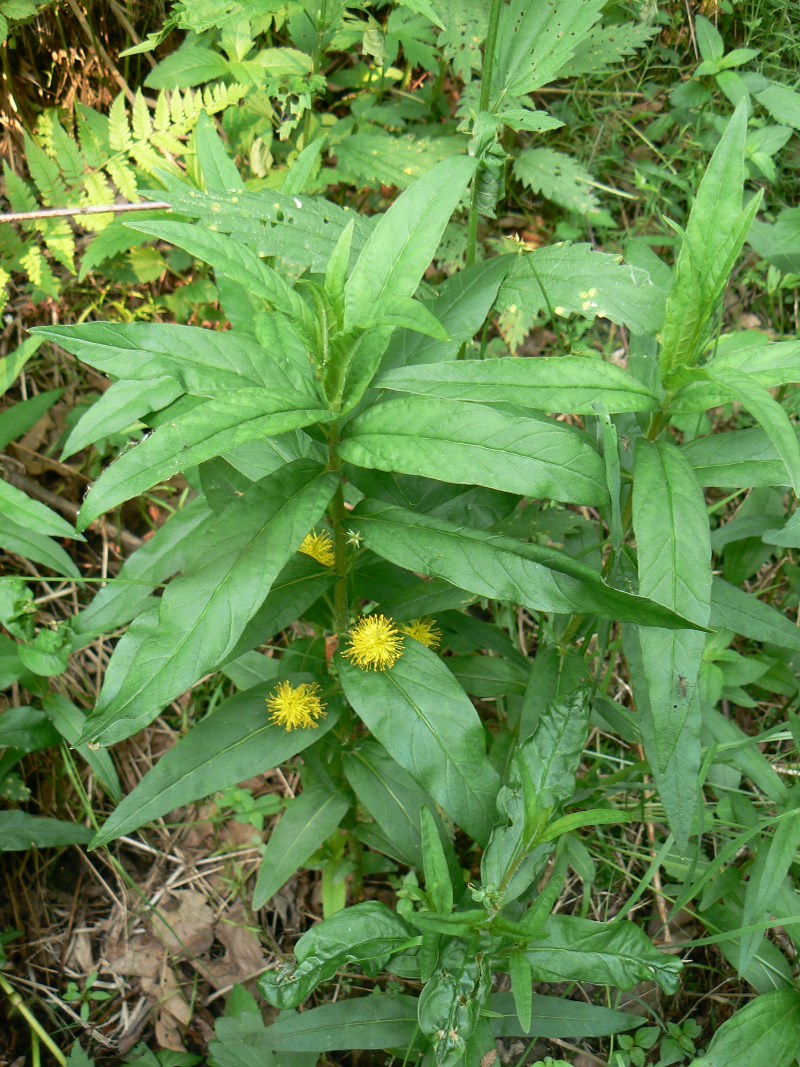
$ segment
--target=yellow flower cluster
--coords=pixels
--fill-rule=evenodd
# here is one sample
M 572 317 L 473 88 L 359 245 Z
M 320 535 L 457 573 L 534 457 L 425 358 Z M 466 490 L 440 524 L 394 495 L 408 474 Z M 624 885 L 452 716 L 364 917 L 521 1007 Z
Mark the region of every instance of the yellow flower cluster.
M 441 642 L 442 634 L 433 619 L 425 617 L 413 620 L 399 628 L 403 633 L 432 650 L 437 650 Z
M 317 720 L 325 716 L 324 705 L 319 696 L 320 688 L 316 683 L 302 683 L 294 687 L 287 681 L 280 682 L 274 692 L 266 701 L 272 722 L 288 731 L 298 728 L 316 728 L 318 724 Z
M 362 670 L 385 670 L 392 667 L 403 653 L 403 638 L 400 631 L 392 620 L 383 615 L 372 614 L 360 619 L 347 635 L 349 646 L 342 654 Z
M 300 546 L 299 551 L 310 556 L 323 565 L 329 567 L 333 567 L 335 563 L 335 555 L 333 541 L 330 535 L 326 530 L 319 534 L 315 531 L 307 535 Z

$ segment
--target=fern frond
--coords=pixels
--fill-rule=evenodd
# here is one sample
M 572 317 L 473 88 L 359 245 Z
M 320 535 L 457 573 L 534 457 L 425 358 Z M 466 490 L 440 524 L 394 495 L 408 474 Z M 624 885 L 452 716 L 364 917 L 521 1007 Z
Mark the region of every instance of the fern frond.
M 57 117 L 53 112 L 52 131 L 52 141 L 54 157 L 58 162 L 64 179 L 68 186 L 73 187 L 81 183 L 87 170 L 87 163 L 79 146 L 70 134 L 65 131 Z
M 132 141 L 126 108 L 125 96 L 121 92 L 114 101 L 110 110 L 108 120 L 108 130 L 109 144 L 112 151 L 126 153 L 131 149 Z
M 60 291 L 60 286 L 41 250 L 37 245 L 31 245 L 20 259 L 20 266 L 29 279 L 34 290 L 33 297 L 37 301 L 47 298 L 56 298 Z
M 39 192 L 43 203 L 49 207 L 65 206 L 67 202 L 67 190 L 58 165 L 34 141 L 26 132 L 24 139 L 26 160 L 31 178 Z
M 128 201 L 136 203 L 139 199 L 135 173 L 126 160 L 115 157 L 108 161 L 105 168 L 106 173 L 123 198 Z
M 113 190 L 106 177 L 101 171 L 95 171 L 86 176 L 83 186 L 83 195 L 80 202 L 82 206 L 103 206 L 113 203 L 115 198 Z M 84 228 L 93 231 L 103 230 L 113 219 L 113 215 L 110 213 L 83 217 L 80 223 Z
M 48 220 L 42 229 L 43 240 L 48 250 L 55 260 L 68 269 L 71 273 L 75 274 L 75 239 L 72 229 L 66 220 L 58 220 L 54 221 Z
M 4 166 L 5 193 L 12 211 L 17 212 L 33 211 L 38 208 L 38 204 L 29 184 L 12 170 L 7 162 Z
M 132 124 L 133 136 L 136 141 L 146 141 L 150 138 L 153 128 L 147 104 L 140 90 L 137 89 L 132 110 Z

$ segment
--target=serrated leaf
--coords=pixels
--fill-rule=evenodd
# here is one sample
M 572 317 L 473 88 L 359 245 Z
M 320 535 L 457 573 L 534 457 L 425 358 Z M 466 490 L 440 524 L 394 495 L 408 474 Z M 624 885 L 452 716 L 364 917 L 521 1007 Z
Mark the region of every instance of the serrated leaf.
M 513 168 L 515 176 L 527 187 L 569 211 L 573 211 L 583 215 L 595 214 L 602 208 L 592 188 L 596 181 L 580 164 L 569 155 L 547 148 L 536 148 L 523 150 L 515 159 Z

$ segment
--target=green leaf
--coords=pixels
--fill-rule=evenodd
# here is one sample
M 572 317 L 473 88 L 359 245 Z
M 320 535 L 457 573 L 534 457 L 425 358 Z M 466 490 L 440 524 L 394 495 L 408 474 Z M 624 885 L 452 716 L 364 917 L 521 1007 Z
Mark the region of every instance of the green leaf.
M 324 735 L 334 725 L 335 717 L 330 714 L 313 729 L 299 729 L 289 732 L 269 722 L 265 704 L 267 687 L 262 683 L 227 700 L 169 749 L 116 809 L 94 837 L 92 847 L 99 847 L 173 811 L 251 778 L 285 762 Z
M 800 630 L 798 626 L 774 607 L 759 600 L 755 596 L 726 582 L 716 575 L 713 579 L 710 624 L 712 628 L 731 630 L 749 639 L 775 645 L 795 651 L 800 651 Z
M 169 220 L 158 220 L 145 222 L 127 222 L 129 228 L 171 243 L 211 266 L 217 274 L 224 275 L 253 295 L 272 304 L 278 311 L 301 318 L 306 308 L 304 302 L 282 275 L 262 261 L 260 257 L 245 244 L 226 234 L 215 232 L 196 223 L 188 223 Z
M 62 454 L 62 460 L 103 438 L 127 429 L 144 417 L 167 406 L 179 397 L 183 391 L 178 382 L 167 376 L 150 381 L 117 381 L 83 415 L 66 440 Z
M 70 523 L 46 506 L 5 481 L 0 481 L 0 507 L 5 521 L 9 520 L 35 534 L 82 540 Z
M 306 392 L 309 402 L 315 397 L 311 370 L 306 358 L 304 375 L 297 372 L 296 361 L 286 360 L 286 352 L 279 348 L 268 352 L 253 341 L 226 331 L 217 332 L 195 327 L 147 323 L 117 324 L 94 322 L 76 326 L 35 328 L 37 333 L 55 342 L 91 366 L 120 379 L 147 381 L 166 375 L 176 379 L 185 391 L 193 395 L 215 398 L 221 392 L 231 392 L 254 386 L 281 393 L 285 390 Z
M 60 737 L 44 712 L 28 706 L 7 708 L 0 716 L 0 748 L 16 748 L 22 753 L 37 752 L 58 744 Z
M 75 844 L 84 844 L 92 838 L 92 831 L 78 824 L 63 822 L 55 819 L 35 816 L 16 810 L 0 811 L 0 852 L 23 851 L 32 848 L 58 847 Z
M 485 753 L 485 735 L 477 713 L 468 698 L 437 655 L 416 642 L 407 640 L 401 658 L 387 671 L 360 670 L 338 655 L 337 664 L 345 695 L 359 716 L 388 752 L 475 841 L 484 845 L 490 833 L 495 799 L 500 783 Z
M 223 194 L 243 188 L 243 181 L 223 142 L 218 135 L 213 121 L 206 111 L 201 111 L 195 129 L 195 147 L 198 163 L 206 188 L 209 192 Z
M 448 481 L 575 503 L 592 504 L 606 503 L 607 495 L 602 460 L 583 433 L 555 422 L 503 412 L 481 405 L 420 396 L 412 396 L 379 402 L 347 424 L 338 451 L 342 458 L 358 466 L 440 479 L 444 470 Z
M 322 1052 L 350 1049 L 364 1051 L 369 1049 L 408 1048 L 418 1033 L 417 1010 L 418 998 L 399 994 L 374 993 L 369 996 L 342 1000 L 310 1009 L 302 1013 L 284 1016 L 267 1029 L 263 1042 L 265 1047 L 281 1052 Z
M 752 1067 L 756 1064 L 768 1064 L 772 1067 L 791 1067 L 795 1060 L 800 1041 L 800 995 L 795 988 L 770 991 L 758 996 L 717 1029 L 705 1056 L 693 1060 L 691 1067 Z
M 625 1031 L 641 1025 L 641 1017 L 582 1001 L 533 993 L 532 999 L 532 1026 L 524 1029 L 514 1007 L 512 993 L 496 993 L 491 996 L 492 1016 L 489 1021 L 496 1037 L 533 1036 L 546 1039 L 570 1039 L 584 1037 L 601 1037 Z
M 262 858 L 257 881 L 253 893 L 253 908 L 257 910 L 265 905 L 272 897 L 330 836 L 336 829 L 351 805 L 347 797 L 334 791 L 327 785 L 320 782 L 309 786 L 289 804 L 270 837 Z
M 417 933 L 405 920 L 381 903 L 368 901 L 340 911 L 309 929 L 295 945 L 296 966 L 261 975 L 258 986 L 268 1003 L 281 1009 L 296 1007 L 321 983 L 333 977 L 338 970 L 349 964 L 358 963 L 369 977 L 376 977 L 384 968 L 391 956 L 415 943 Z M 296 1051 L 305 1051 L 308 1046 L 294 1045 Z
M 681 450 L 692 466 L 701 485 L 706 486 L 741 488 L 785 485 L 789 483 L 788 472 L 773 443 L 761 427 L 720 433 L 695 439 L 682 446 Z
M 705 500 L 690 465 L 675 446 L 667 442 L 652 444 L 642 439 L 636 446 L 632 518 L 638 547 L 639 592 L 706 626 L 709 621 L 711 589 L 711 548 Z M 697 802 L 696 786 L 700 767 L 701 714 L 697 682 L 705 644 L 702 633 L 639 628 L 647 699 L 641 701 L 643 742 L 675 840 L 684 845 L 692 828 Z
M 514 0 L 501 10 L 492 86 L 494 96 L 523 96 L 553 81 L 600 17 L 604 5 L 602 0 L 563 0 L 532 4 L 527 0 Z
M 706 18 L 698 14 L 695 18 L 695 32 L 699 51 L 703 60 L 719 60 L 724 56 L 724 40 L 714 25 Z
M 286 562 L 324 512 L 336 486 L 334 476 L 305 461 L 297 461 L 257 484 L 222 512 L 210 530 L 195 565 L 168 586 L 157 606 L 138 618 L 115 648 L 96 709 L 88 721 L 83 739 L 110 744 L 127 737 L 151 721 L 162 707 L 232 655 L 243 629 L 262 604 L 271 585 Z
M 758 102 L 763 105 L 774 119 L 783 125 L 787 125 L 800 131 L 800 94 L 786 86 L 776 83 L 772 83 L 756 95 Z
M 30 531 L 25 527 L 18 525 L 9 519 L 4 519 L 0 529 L 0 547 L 19 556 L 41 564 L 59 575 L 63 575 L 75 580 L 81 580 L 82 575 L 72 560 L 62 548 L 47 537 Z
M 800 820 L 797 815 L 800 802 L 800 788 L 795 787 L 787 799 L 786 808 L 776 821 L 775 828 L 771 838 L 762 838 L 746 886 L 742 917 L 742 928 L 754 926 L 768 918 L 776 898 L 782 890 L 784 882 L 800 845 Z M 738 972 L 743 975 L 756 952 L 764 936 L 763 931 L 750 930 L 742 933 L 739 949 Z
M 229 64 L 219 52 L 203 46 L 185 41 L 178 49 L 159 62 L 158 66 L 145 79 L 145 86 L 152 89 L 182 89 L 191 88 L 209 81 L 224 77 L 228 70 Z
M 742 209 L 742 190 L 744 178 L 744 155 L 747 132 L 747 105 L 743 102 L 737 107 L 714 153 L 699 187 L 690 215 L 674 272 L 672 285 L 667 301 L 662 341 L 661 360 L 662 377 L 665 381 L 676 368 L 695 363 L 705 341 L 707 330 L 760 203 L 760 196 L 754 196 L 746 208 Z
M 560 613 L 597 614 L 601 617 L 633 622 L 646 626 L 694 628 L 694 624 L 659 604 L 606 585 L 594 570 L 557 551 L 413 513 L 404 509 L 364 500 L 351 515 L 352 523 L 361 532 L 367 546 L 384 558 L 410 571 L 440 578 L 478 595 L 522 605 L 533 611 L 551 611 Z
M 509 967 L 514 1005 L 521 1029 L 525 1034 L 530 1030 L 531 1026 L 533 999 L 531 966 L 527 958 L 521 950 L 513 950 L 509 957 Z
M 209 400 L 163 424 L 148 437 L 105 470 L 87 495 L 79 517 L 79 527 L 81 531 L 103 513 L 183 470 L 254 440 L 330 419 L 330 413 L 320 408 L 303 407 L 308 401 L 304 395 L 276 395 L 265 390 L 244 389 L 217 400 Z
M 372 309 L 372 314 L 366 319 L 355 324 L 360 330 L 387 325 L 413 331 L 442 342 L 450 341 L 449 335 L 437 318 L 433 315 L 426 305 L 409 297 L 394 297 L 383 299 L 379 305 Z
M 378 223 L 359 256 L 345 287 L 346 326 L 370 317 L 374 307 L 379 307 L 385 298 L 413 296 L 424 272 L 433 258 L 444 230 L 467 187 L 475 169 L 475 160 L 459 157 L 441 162 L 398 198 Z
M 458 864 L 431 798 L 398 763 L 391 758 L 377 741 L 370 738 L 344 754 L 344 770 L 348 781 L 359 801 L 376 822 L 391 845 L 393 855 L 408 866 L 422 870 L 422 847 L 419 812 L 426 805 L 436 820 L 443 846 L 448 849 L 448 867 L 451 872 L 458 870 Z
M 63 388 L 44 392 L 23 401 L 19 401 L 0 415 L 0 449 L 4 449 L 9 443 L 21 437 L 38 422 L 41 417 L 50 409 L 63 394 Z
M 654 410 L 660 405 L 655 395 L 630 374 L 615 365 L 598 360 L 575 357 L 537 358 L 509 358 L 469 360 L 418 367 L 405 367 L 382 374 L 375 384 L 379 388 L 432 396 L 442 399 L 494 404 L 513 404 L 542 411 L 595 414 L 595 405 L 601 402 L 609 413 Z
M 108 752 L 91 750 L 87 745 L 76 745 L 82 732 L 86 717 L 85 713 L 78 708 L 64 696 L 54 693 L 43 698 L 42 703 L 46 714 L 62 738 L 69 744 L 75 747 L 85 761 L 90 766 L 111 800 L 117 805 L 121 800 L 121 789 L 114 764 Z
M 533 192 L 538 193 L 567 210 L 590 216 L 601 212 L 601 205 L 593 189 L 597 183 L 593 177 L 570 155 L 547 148 L 524 149 L 516 157 L 513 168 L 515 177 Z
M 435 913 L 448 916 L 452 911 L 454 900 L 452 883 L 447 860 L 433 813 L 427 806 L 422 806 L 419 813 L 423 859 L 423 867 L 425 886 Z
M 0 396 L 4 395 L 14 382 L 24 366 L 36 353 L 44 340 L 37 337 L 27 337 L 14 351 L 0 360 Z M 1 447 L 5 447 L 5 441 Z
M 678 977 L 682 968 L 681 960 L 657 951 L 642 930 L 630 922 L 602 923 L 571 916 L 551 915 L 545 923 L 543 938 L 528 943 L 525 950 L 535 981 L 556 982 L 590 982 L 594 984 L 614 986 L 625 991 L 641 981 L 655 981 L 666 993 L 674 993 L 678 986 Z
M 652 282 L 648 271 L 625 264 L 620 256 L 596 252 L 587 244 L 559 243 L 518 256 L 507 275 L 498 298 L 498 309 L 512 311 L 523 309 L 530 318 L 551 308 L 557 316 L 578 314 L 591 321 L 598 317 L 629 327 L 635 334 L 654 334 L 660 329 L 663 321 L 664 292 Z

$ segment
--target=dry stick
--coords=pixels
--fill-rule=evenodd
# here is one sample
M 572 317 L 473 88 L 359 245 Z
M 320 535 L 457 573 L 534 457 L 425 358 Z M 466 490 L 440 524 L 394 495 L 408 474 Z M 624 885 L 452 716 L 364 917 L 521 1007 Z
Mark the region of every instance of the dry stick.
M 0 224 L 32 220 L 38 220 L 54 218 L 150 210 L 170 210 L 170 204 L 156 201 L 139 203 L 116 203 L 107 205 L 64 208 L 44 209 L 26 212 L 19 212 L 0 214 Z

